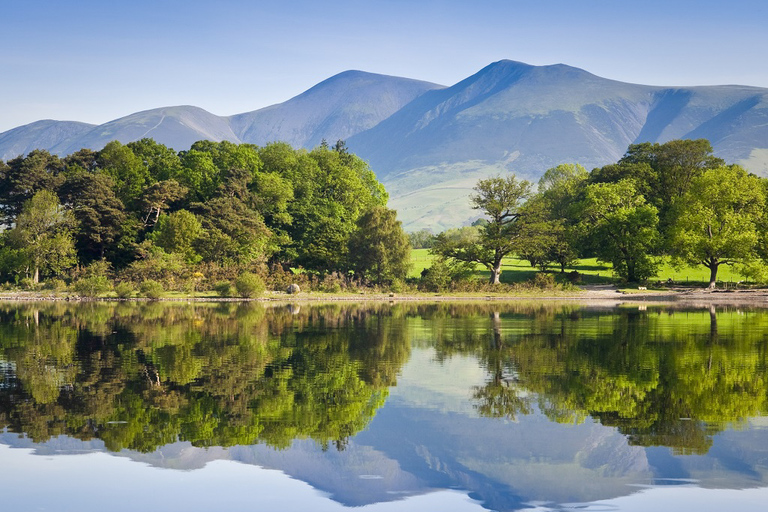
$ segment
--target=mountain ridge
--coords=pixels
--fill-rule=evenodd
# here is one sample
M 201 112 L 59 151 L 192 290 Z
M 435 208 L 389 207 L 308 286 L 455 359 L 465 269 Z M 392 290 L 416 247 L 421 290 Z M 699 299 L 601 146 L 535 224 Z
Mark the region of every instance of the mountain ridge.
M 675 87 L 634 84 L 603 78 L 582 69 L 562 64 L 536 66 L 512 60 L 499 60 L 451 86 L 355 70 L 338 73 L 283 103 L 231 116 L 218 116 L 194 106 L 163 107 L 139 112 L 97 126 L 68 121 L 40 121 L 0 133 L 0 158 L 8 159 L 38 147 L 62 155 L 87 147 L 97 150 L 113 138 L 125 143 L 148 136 L 179 151 L 201 139 L 262 144 L 282 140 L 297 147 L 312 148 L 324 141 L 346 140 L 349 149 L 367 161 L 390 192 L 391 206 L 397 209 L 408 230 L 429 227 L 437 231 L 464 223 L 476 216 L 465 199 L 478 179 L 491 175 L 512 173 L 535 182 L 546 169 L 569 161 L 591 168 L 617 161 L 631 143 L 662 142 L 678 138 L 707 138 L 712 142 L 716 155 L 758 174 L 768 175 L 768 89 L 738 85 Z

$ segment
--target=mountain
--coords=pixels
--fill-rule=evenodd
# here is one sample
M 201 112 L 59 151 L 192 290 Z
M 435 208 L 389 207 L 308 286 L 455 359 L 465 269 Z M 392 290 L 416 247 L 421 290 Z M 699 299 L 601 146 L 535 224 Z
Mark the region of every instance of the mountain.
M 629 84 L 603 78 L 567 65 L 535 66 L 503 59 L 448 88 L 427 82 L 356 71 L 343 71 L 284 103 L 229 117 L 220 117 L 192 106 L 170 107 L 141 112 L 98 126 L 70 122 L 42 121 L 0 133 L 0 154 L 5 160 L 39 147 L 62 155 L 87 147 L 97 150 L 113 138 L 125 143 L 148 136 L 177 150 L 187 149 L 195 140 L 204 139 L 263 144 L 278 140 L 311 149 L 325 139 L 330 143 L 344 138 L 350 150 L 367 160 L 391 195 L 390 206 L 396 209 L 407 230 L 427 227 L 437 231 L 469 222 L 478 214 L 469 208 L 467 197 L 477 180 L 491 175 L 512 173 L 535 182 L 546 169 L 561 163 L 579 163 L 589 169 L 617 161 L 631 143 L 666 141 L 679 138 L 707 138 L 712 142 L 716 155 L 760 175 L 768 175 L 768 89 L 743 86 L 670 87 Z
M 65 121 L 43 120 L 9 130 L 0 134 L 0 159 L 7 160 L 27 153 L 35 149 L 51 149 L 63 141 L 77 137 L 93 129 L 95 125 L 85 123 Z
M 379 123 L 425 92 L 444 87 L 433 83 L 356 71 L 347 71 L 334 76 L 322 82 L 303 93 L 283 103 L 247 113 L 232 116 L 230 120 L 234 131 L 241 140 L 261 145 L 274 141 L 287 142 L 295 147 L 313 148 L 324 139 L 331 144 L 340 139 L 346 139 Z
M 153 139 L 177 150 L 186 150 L 196 141 L 204 139 L 215 141 L 229 140 L 235 142 L 241 142 L 233 132 L 227 120 L 194 106 L 175 106 L 143 111 L 100 125 L 85 133 L 61 142 L 52 148 L 53 152 L 62 155 L 68 154 L 83 148 L 98 150 L 105 146 L 109 141 L 116 140 L 126 143 L 148 137 Z
M 411 229 L 430 227 L 436 231 L 465 222 L 473 217 L 466 198 L 477 180 L 490 175 L 511 173 L 536 181 L 546 169 L 562 163 L 577 162 L 589 169 L 614 162 L 622 156 L 629 144 L 646 141 L 661 142 L 678 138 L 710 138 L 718 155 L 730 162 L 750 162 L 753 172 L 767 171 L 760 161 L 768 147 L 768 90 L 741 86 L 666 88 L 629 84 L 601 78 L 579 69 L 563 65 L 534 66 L 512 61 L 499 61 L 447 89 L 427 92 L 375 127 L 347 140 L 350 149 L 368 160 L 393 197 L 391 205 Z

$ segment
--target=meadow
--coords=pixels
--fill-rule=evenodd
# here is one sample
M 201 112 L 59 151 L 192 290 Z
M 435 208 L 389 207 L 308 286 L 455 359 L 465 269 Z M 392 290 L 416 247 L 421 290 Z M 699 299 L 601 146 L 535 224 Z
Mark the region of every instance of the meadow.
M 665 282 L 670 279 L 676 284 L 695 286 L 707 286 L 709 282 L 709 269 L 702 266 L 676 268 L 666 259 L 655 277 L 649 281 L 653 283 L 660 281 Z M 566 272 L 578 271 L 582 276 L 582 284 L 606 284 L 618 282 L 619 278 L 614 274 L 610 263 L 600 262 L 595 258 L 579 259 L 576 264 L 566 268 Z M 532 279 L 538 270 L 530 265 L 528 261 L 515 258 L 505 258 L 502 267 L 501 281 L 508 284 L 526 281 Z M 418 278 L 423 270 L 429 267 L 435 258 L 427 249 L 414 249 L 411 253 L 411 269 L 408 277 Z M 718 283 L 729 284 L 741 282 L 747 279 L 730 266 L 722 265 L 718 272 Z M 489 279 L 491 273 L 482 266 L 477 264 L 475 274 L 478 279 Z M 559 268 L 551 268 L 551 272 L 559 274 Z

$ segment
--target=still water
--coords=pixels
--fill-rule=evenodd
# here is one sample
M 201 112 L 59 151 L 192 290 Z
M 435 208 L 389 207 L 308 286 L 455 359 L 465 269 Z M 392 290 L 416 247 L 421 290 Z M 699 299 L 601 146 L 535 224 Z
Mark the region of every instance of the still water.
M 768 310 L 730 307 L 696 308 L 627 305 L 610 307 L 550 303 L 275 306 L 248 304 L 5 303 L 0 305 L 0 483 L 4 511 L 178 510 L 183 511 L 339 511 L 355 507 L 365 511 L 602 510 L 766 510 L 768 506 Z

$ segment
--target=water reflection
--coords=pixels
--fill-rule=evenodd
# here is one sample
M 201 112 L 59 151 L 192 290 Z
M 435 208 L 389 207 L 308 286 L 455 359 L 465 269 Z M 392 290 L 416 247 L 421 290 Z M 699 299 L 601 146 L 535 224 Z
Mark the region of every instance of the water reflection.
M 192 468 L 223 458 L 281 470 L 330 494 L 340 503 L 357 506 L 459 487 L 493 510 L 518 510 L 534 502 L 563 503 L 612 499 L 638 491 L 638 485 L 685 484 L 734 488 L 766 486 L 768 431 L 763 426 L 768 397 L 766 363 L 768 311 L 727 308 L 684 309 L 664 306 L 599 308 L 550 303 L 408 304 L 365 306 L 348 304 L 266 308 L 256 304 L 181 305 L 108 303 L 48 304 L 0 304 L 0 427 L 26 436 L 0 435 L 0 443 L 32 447 L 40 453 L 108 450 L 155 465 Z

